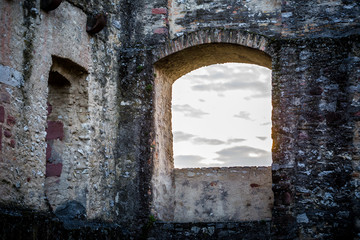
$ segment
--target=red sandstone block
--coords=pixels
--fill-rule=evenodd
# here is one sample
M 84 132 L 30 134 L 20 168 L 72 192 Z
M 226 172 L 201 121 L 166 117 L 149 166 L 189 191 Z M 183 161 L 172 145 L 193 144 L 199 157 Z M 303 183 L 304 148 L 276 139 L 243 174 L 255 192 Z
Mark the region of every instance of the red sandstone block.
M 11 146 L 9 147 L 15 148 L 16 144 L 15 140 L 13 139 L 12 139 L 9 144 Z
M 12 135 L 11 131 L 9 130 L 4 130 L 4 135 L 6 138 L 10 138 Z
M 292 202 L 292 198 L 290 193 L 286 192 L 283 194 L 283 204 L 288 205 L 290 205 Z
M 165 8 L 153 8 L 152 10 L 152 14 L 167 14 L 167 9 Z
M 305 132 L 300 132 L 299 137 L 301 139 L 308 139 L 309 138 L 307 133 Z
M 52 110 L 52 106 L 48 101 L 47 106 L 48 116 L 51 114 Z
M 64 136 L 63 123 L 59 121 L 48 121 L 48 126 L 46 130 L 47 134 L 46 136 L 46 140 L 51 140 L 58 139 L 63 140 Z
M 16 121 L 15 117 L 9 115 L 7 118 L 7 124 L 10 126 L 14 126 L 16 122 Z
M 1 102 L 8 103 L 10 103 L 10 95 L 7 93 L 5 92 L 0 94 L 0 98 Z
M 3 123 L 4 123 L 5 119 L 5 110 L 3 106 L 0 106 L 0 122 Z
M 168 30 L 167 28 L 163 27 L 162 28 L 158 28 L 154 30 L 154 33 L 157 34 L 167 34 Z
M 46 177 L 51 177 L 53 176 L 60 177 L 62 172 L 62 163 L 54 164 L 51 163 L 47 163 L 46 166 Z

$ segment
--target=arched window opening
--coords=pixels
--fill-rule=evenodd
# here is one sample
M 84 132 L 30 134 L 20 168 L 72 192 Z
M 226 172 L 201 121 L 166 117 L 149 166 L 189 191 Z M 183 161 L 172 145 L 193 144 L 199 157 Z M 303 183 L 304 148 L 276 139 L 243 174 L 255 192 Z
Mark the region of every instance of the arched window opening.
M 273 203 L 271 168 L 271 153 L 258 147 L 237 144 L 252 142 L 236 132 L 246 131 L 238 130 L 238 126 L 225 130 L 231 133 L 228 137 L 217 137 L 211 134 L 224 131 L 217 124 L 229 125 L 226 116 L 230 114 L 233 121 L 238 120 L 237 125 L 246 125 L 246 130 L 259 131 L 256 127 L 249 125 L 252 118 L 261 121 L 260 126 L 269 124 L 269 120 L 250 114 L 240 107 L 240 102 L 252 98 L 257 99 L 264 94 L 259 89 L 264 85 L 240 77 L 248 74 L 235 69 L 232 78 L 240 78 L 240 81 L 227 82 L 208 79 L 203 83 L 192 81 L 191 88 L 197 88 L 199 95 L 193 99 L 186 90 L 182 95 L 193 103 L 203 104 L 200 92 L 207 92 L 211 95 L 235 95 L 232 89 L 225 92 L 225 88 L 254 90 L 247 93 L 243 92 L 244 98 L 237 103 L 225 103 L 219 104 L 212 98 L 208 108 L 218 108 L 222 111 L 233 108 L 238 111 L 231 113 L 220 113 L 222 120 L 214 120 L 214 125 L 203 135 L 197 132 L 197 126 L 187 131 L 176 131 L 176 123 L 172 123 L 172 114 L 180 114 L 200 118 L 210 115 L 207 108 L 201 111 L 193 111 L 198 107 L 185 103 L 175 104 L 172 110 L 172 90 L 179 78 L 194 70 L 217 64 L 252 64 L 268 68 L 268 75 L 271 75 L 272 58 L 264 52 L 256 49 L 235 44 L 221 43 L 209 43 L 186 48 L 164 57 L 155 63 L 154 100 L 154 120 L 155 134 L 153 148 L 152 203 L 152 213 L 156 218 L 165 221 L 188 222 L 258 221 L 271 219 L 271 210 Z M 235 164 L 200 168 L 177 168 L 176 162 L 174 167 L 174 159 L 179 153 L 173 151 L 173 140 L 177 141 L 181 138 L 189 139 L 191 144 L 208 143 L 208 148 L 222 144 L 224 148 L 216 150 L 212 159 L 216 163 L 226 160 L 230 162 L 240 156 L 253 160 L 260 157 L 269 156 L 266 161 L 254 163 L 239 163 L 238 167 L 227 167 Z M 270 134 L 266 135 L 258 133 L 251 140 L 258 143 L 270 138 Z M 193 155 L 191 149 L 186 149 L 185 155 Z M 221 65 L 223 72 L 229 72 L 225 65 Z M 222 92 L 216 90 L 219 86 L 223 88 Z M 198 163 L 205 159 L 199 157 Z M 270 100 L 267 107 L 271 109 Z M 271 87 L 267 87 L 268 95 Z M 189 121 L 196 122 L 190 117 Z M 266 82 L 265 77 L 260 80 Z M 260 108 L 258 105 L 251 108 Z M 269 85 L 271 81 L 267 78 Z M 173 125 L 175 129 L 173 134 Z
M 172 87 L 172 120 L 174 168 L 219 167 L 248 166 L 271 166 L 271 69 L 252 64 L 230 63 L 213 65 L 194 70 L 175 81 Z

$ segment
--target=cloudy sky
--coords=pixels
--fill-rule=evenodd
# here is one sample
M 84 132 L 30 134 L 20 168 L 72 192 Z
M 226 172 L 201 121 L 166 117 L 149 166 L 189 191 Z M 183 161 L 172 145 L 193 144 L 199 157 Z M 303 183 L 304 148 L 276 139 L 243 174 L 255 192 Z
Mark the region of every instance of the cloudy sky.
M 253 166 L 267 166 L 271 165 L 271 94 L 271 70 L 254 65 L 233 63 L 228 63 L 209 66 L 198 69 L 178 79 L 173 85 L 172 114 L 172 123 L 174 139 L 174 159 L 176 168 L 204 167 Z

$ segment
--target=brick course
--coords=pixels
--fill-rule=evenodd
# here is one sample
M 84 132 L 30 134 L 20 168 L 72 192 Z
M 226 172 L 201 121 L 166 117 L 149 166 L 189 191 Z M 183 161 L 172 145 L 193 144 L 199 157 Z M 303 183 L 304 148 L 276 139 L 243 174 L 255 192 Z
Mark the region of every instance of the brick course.
M 162 14 L 166 15 L 167 13 L 167 9 L 165 8 L 153 8 L 152 10 L 152 14 Z
M 62 172 L 62 163 L 53 164 L 51 163 L 47 163 L 46 166 L 46 177 L 60 177 Z
M 5 119 L 5 110 L 3 106 L 0 106 L 0 122 L 3 123 L 4 123 Z
M 7 118 L 6 123 L 10 126 L 14 126 L 16 122 L 16 121 L 15 117 L 14 117 L 10 115 L 8 115 Z
M 47 134 L 46 136 L 46 140 L 51 140 L 58 139 L 63 140 L 64 136 L 64 126 L 62 122 L 60 121 L 48 121 L 47 123 L 48 125 L 46 130 Z

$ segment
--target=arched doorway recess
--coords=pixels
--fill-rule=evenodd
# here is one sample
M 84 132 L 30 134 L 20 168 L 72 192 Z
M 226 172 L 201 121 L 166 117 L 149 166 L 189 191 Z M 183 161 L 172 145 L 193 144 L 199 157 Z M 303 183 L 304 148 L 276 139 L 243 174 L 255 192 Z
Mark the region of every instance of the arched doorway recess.
M 154 150 L 154 169 L 152 179 L 152 192 L 153 196 L 152 207 L 152 213 L 157 219 L 165 221 L 178 221 L 174 216 L 176 201 L 173 156 L 173 140 L 171 122 L 171 101 L 172 85 L 176 79 L 191 71 L 204 66 L 215 64 L 231 62 L 255 64 L 271 69 L 272 63 L 271 57 L 267 53 L 263 51 L 266 47 L 266 39 L 252 35 L 242 37 L 232 38 L 228 41 L 224 41 L 217 39 L 206 38 L 207 40 L 190 41 L 188 37 L 187 40 L 173 41 L 169 48 L 165 49 L 160 54 L 160 59 L 154 65 L 155 70 L 154 93 L 154 121 L 155 125 Z M 265 218 L 271 217 L 271 207 L 273 199 L 270 183 L 267 194 L 272 198 L 269 204 L 265 207 L 267 212 Z M 271 180 L 271 168 L 266 168 L 263 173 L 268 175 Z M 200 218 L 195 221 L 202 221 Z M 238 39 L 237 43 L 233 39 Z M 265 217 L 259 216 L 260 219 Z

